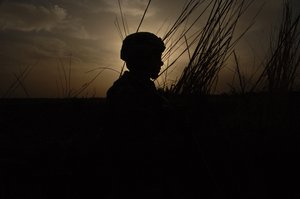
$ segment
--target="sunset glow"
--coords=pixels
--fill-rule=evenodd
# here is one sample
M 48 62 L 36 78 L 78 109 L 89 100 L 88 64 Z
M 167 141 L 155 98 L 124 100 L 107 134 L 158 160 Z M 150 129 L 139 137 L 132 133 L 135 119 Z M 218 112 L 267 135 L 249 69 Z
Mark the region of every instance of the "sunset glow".
M 65 97 L 77 93 L 79 97 L 105 97 L 106 91 L 118 77 L 123 64 L 119 54 L 122 42 L 122 36 L 116 26 L 117 22 L 123 28 L 118 1 L 104 0 L 98 1 L 94 0 L 86 1 L 82 0 L 66 1 L 50 0 L 46 1 L 36 0 L 25 1 L 21 0 L 5 0 L 0 2 L 0 97 Z M 266 0 L 263 9 L 257 17 L 254 24 L 237 46 L 236 50 L 240 61 L 246 73 L 252 73 L 255 60 L 258 64 L 265 55 L 269 42 L 270 30 L 276 28 L 281 15 L 281 0 Z M 165 0 L 163 1 L 152 1 L 140 31 L 147 31 L 155 33 L 159 36 L 163 36 L 166 29 L 178 16 L 184 4 L 182 0 Z M 147 0 L 122 0 L 121 5 L 128 33 L 135 32 L 148 2 Z M 256 1 L 241 19 L 237 32 L 242 31 L 251 21 L 264 2 Z M 185 53 L 176 63 L 169 74 L 167 83 L 172 83 L 177 79 L 188 60 L 188 53 Z M 230 60 L 220 76 L 219 92 L 226 91 L 227 87 L 226 81 L 230 81 L 232 75 L 231 68 L 232 68 Z M 300 12 L 300 1 L 292 0 L 296 12 Z M 14 83 L 18 83 L 19 77 L 19 87 L 12 89 Z M 159 87 L 162 83 L 162 79 L 158 79 L 157 83 Z M 168 62 L 173 60 L 165 60 L 165 68 Z M 196 27 L 202 27 L 200 22 Z

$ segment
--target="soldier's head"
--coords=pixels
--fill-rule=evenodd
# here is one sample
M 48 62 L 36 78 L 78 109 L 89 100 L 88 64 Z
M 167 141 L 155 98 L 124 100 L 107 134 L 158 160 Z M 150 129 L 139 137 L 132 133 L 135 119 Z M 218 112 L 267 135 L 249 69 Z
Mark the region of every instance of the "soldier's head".
M 139 32 L 128 35 L 123 41 L 121 52 L 121 59 L 125 61 L 126 65 L 129 70 L 140 74 L 145 75 L 153 79 L 157 78 L 163 63 L 161 59 L 162 52 L 165 50 L 165 46 L 162 40 L 158 37 L 152 33 L 146 32 Z

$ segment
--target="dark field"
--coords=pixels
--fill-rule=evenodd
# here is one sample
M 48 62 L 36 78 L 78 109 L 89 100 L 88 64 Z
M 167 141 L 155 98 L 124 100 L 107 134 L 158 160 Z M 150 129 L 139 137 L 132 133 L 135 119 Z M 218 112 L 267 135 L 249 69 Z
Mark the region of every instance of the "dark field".
M 196 190 L 194 198 L 300 198 L 300 165 L 299 161 L 300 147 L 300 121 L 298 116 L 300 112 L 300 94 L 294 93 L 287 96 L 272 96 L 263 94 L 247 96 L 230 96 L 224 95 L 193 98 L 175 98 L 171 100 L 178 109 L 178 116 L 185 125 L 184 134 L 191 135 L 197 152 L 188 155 L 194 160 L 193 172 L 196 177 L 190 179 Z M 106 117 L 105 108 L 105 99 L 0 99 L 0 108 L 0 198 L 112 198 L 112 178 L 113 173 L 109 159 L 111 154 L 106 148 L 107 144 L 104 126 Z M 179 169 L 178 173 L 185 173 Z

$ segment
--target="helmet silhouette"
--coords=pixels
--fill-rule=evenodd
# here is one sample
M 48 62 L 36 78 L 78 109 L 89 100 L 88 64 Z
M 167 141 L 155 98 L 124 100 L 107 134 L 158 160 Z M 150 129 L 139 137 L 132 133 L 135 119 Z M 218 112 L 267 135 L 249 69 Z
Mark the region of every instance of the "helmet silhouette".
M 123 41 L 122 47 L 121 50 L 121 59 L 127 62 L 141 58 L 146 58 L 153 53 L 161 53 L 165 50 L 165 46 L 161 38 L 157 37 L 155 34 L 148 32 L 139 32 L 128 35 Z

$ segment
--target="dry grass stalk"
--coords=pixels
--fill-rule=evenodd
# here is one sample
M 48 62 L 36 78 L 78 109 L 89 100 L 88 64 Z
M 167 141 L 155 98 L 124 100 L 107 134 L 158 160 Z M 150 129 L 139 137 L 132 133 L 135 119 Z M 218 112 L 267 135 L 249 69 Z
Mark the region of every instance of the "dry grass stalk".
M 67 97 L 68 98 L 72 97 L 73 93 L 71 86 L 71 82 L 72 66 L 72 55 L 71 53 L 68 61 L 68 65 L 65 64 L 63 59 L 62 58 L 58 58 L 57 62 L 57 66 L 59 81 L 61 89 L 62 95 L 63 97 Z M 57 88 L 59 88 L 58 82 L 56 79 Z M 58 93 L 60 93 L 59 90 Z
M 300 64 L 300 54 L 299 50 L 300 44 L 300 33 L 298 24 L 300 20 L 300 13 L 294 19 L 292 11 L 289 1 L 283 0 L 283 14 L 282 19 L 279 30 L 277 34 L 276 38 L 270 38 L 270 55 L 267 59 L 264 65 L 264 69 L 257 81 L 252 88 L 252 92 L 258 89 L 266 90 L 272 93 L 286 93 L 293 90 L 296 74 Z
M 188 65 L 184 70 L 179 80 L 173 89 L 173 93 L 186 95 L 190 94 L 195 95 L 209 94 L 213 91 L 218 79 L 218 74 L 225 62 L 231 54 L 235 45 L 239 40 L 247 31 L 251 25 L 235 40 L 233 40 L 233 36 L 240 18 L 252 3 L 252 1 L 247 4 L 245 0 L 241 1 L 233 0 L 225 1 L 217 0 L 211 5 L 211 9 L 206 24 L 197 38 L 197 44 L 190 61 Z
M 80 96 L 83 92 L 87 90 L 94 81 L 106 70 L 109 70 L 115 72 L 119 74 L 120 72 L 110 67 L 98 67 L 96 68 L 88 71 L 85 73 L 89 73 L 93 72 L 98 71 L 96 75 L 90 80 L 82 85 L 79 89 L 73 92 L 72 97 L 76 97 Z
M 188 51 L 191 46 L 195 43 L 196 39 L 199 34 L 199 30 L 189 36 L 188 35 L 192 29 L 207 10 L 211 2 L 204 8 L 202 12 L 200 12 L 196 18 L 191 24 L 192 25 L 187 26 L 186 22 L 197 9 L 197 8 L 205 2 L 205 0 L 189 0 L 185 6 L 184 6 L 182 11 L 174 23 L 168 30 L 163 37 L 162 37 L 167 47 L 162 57 L 163 61 L 168 60 L 169 60 L 171 56 L 175 54 L 183 45 L 188 44 L 179 54 L 166 68 L 166 69 L 161 72 L 160 75 L 164 73 L 177 62 L 177 61 L 184 53 Z M 181 33 L 177 37 L 177 32 L 180 30 L 183 25 L 185 25 Z
M 14 73 L 14 76 L 16 79 L 11 85 L 8 89 L 4 94 L 2 97 L 3 98 L 8 98 L 20 87 L 21 87 L 27 97 L 30 97 L 29 93 L 25 86 L 24 82 L 25 80 L 31 72 L 34 67 L 38 64 L 39 60 L 38 60 L 32 65 L 30 65 L 30 64 L 25 67 L 24 70 L 21 71 L 20 74 L 18 74 Z
M 235 64 L 236 65 L 236 69 L 233 71 L 234 73 L 232 81 L 231 85 L 230 83 L 229 85 L 231 89 L 231 93 L 236 93 L 245 94 L 246 92 L 246 79 L 244 75 L 242 73 L 240 69 L 240 64 L 237 56 L 235 51 L 233 52 Z M 238 90 L 235 85 L 235 79 L 236 75 L 238 78 L 238 88 L 239 86 Z

